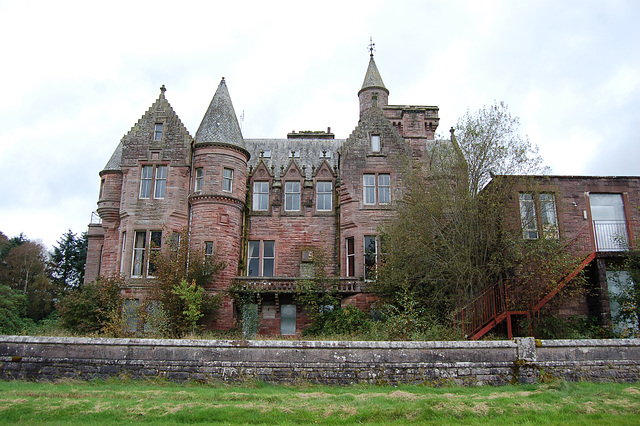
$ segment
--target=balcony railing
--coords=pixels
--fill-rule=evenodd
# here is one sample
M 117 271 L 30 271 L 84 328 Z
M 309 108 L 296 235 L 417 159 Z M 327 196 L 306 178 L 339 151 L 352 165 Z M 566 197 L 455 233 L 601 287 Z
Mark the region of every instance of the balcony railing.
M 627 230 L 627 221 L 623 220 L 612 220 L 610 221 L 594 220 L 593 225 L 596 250 L 599 252 L 624 251 L 629 249 L 629 242 Z
M 287 292 L 291 293 L 299 291 L 299 285 L 310 279 L 291 277 L 243 277 L 234 277 L 234 284 L 238 284 L 248 291 L 274 292 Z M 335 288 L 340 293 L 358 293 L 364 291 L 364 283 L 355 279 L 341 278 L 331 278 L 327 280 L 326 286 L 327 290 Z
M 90 224 L 102 224 L 102 220 L 98 214 L 97 212 L 93 211 L 91 214 Z

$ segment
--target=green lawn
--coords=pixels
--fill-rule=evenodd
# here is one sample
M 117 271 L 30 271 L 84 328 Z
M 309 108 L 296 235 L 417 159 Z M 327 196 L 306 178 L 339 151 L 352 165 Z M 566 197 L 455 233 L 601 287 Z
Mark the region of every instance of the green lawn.
M 289 424 L 412 423 L 429 424 L 478 423 L 501 424 L 640 424 L 640 383 L 632 384 L 557 383 L 538 385 L 471 388 L 447 387 L 437 389 L 423 386 L 356 386 L 334 387 L 310 385 L 282 386 L 253 383 L 237 385 L 222 385 L 178 384 L 161 381 L 110 380 L 90 382 L 67 381 L 56 383 L 0 382 L 0 424 L 58 424 L 81 423 L 103 424 L 148 422 L 155 423 Z

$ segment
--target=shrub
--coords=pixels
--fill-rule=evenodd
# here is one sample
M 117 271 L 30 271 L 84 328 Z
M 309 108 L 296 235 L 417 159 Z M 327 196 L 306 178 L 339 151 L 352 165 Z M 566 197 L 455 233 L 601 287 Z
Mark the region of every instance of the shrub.
M 121 313 L 123 299 L 120 293 L 123 285 L 120 279 L 102 277 L 95 282 L 75 289 L 61 300 L 58 306 L 58 313 L 63 327 L 74 332 L 85 333 L 93 333 L 102 332 L 104 327 L 112 329 L 113 322 L 121 320 Z

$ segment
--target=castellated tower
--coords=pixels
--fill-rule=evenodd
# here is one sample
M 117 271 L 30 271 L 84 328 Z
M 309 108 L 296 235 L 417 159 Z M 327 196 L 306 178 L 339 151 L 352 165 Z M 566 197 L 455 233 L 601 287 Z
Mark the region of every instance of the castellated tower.
M 245 145 L 224 78 L 223 77 L 197 132 L 193 152 L 192 177 L 191 194 L 189 200 L 191 206 L 190 231 L 190 250 L 201 250 L 205 255 L 213 254 L 227 265 L 216 279 L 214 285 L 208 290 L 219 291 L 226 289 L 237 274 L 243 239 L 242 234 L 245 209 L 247 173 L 247 163 L 250 157 Z M 216 327 L 229 329 L 233 324 L 233 310 L 231 300 L 224 299 Z

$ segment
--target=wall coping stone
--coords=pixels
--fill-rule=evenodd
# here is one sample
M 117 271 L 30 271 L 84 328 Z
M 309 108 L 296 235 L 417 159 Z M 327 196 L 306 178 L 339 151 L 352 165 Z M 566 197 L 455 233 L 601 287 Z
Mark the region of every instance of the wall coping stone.
M 129 338 L 99 338 L 77 337 L 25 336 L 8 336 L 0 335 L 0 342 L 13 343 L 97 345 L 119 346 L 123 345 L 132 346 L 198 347 L 223 347 L 262 348 L 281 348 L 302 349 L 306 348 L 321 349 L 414 349 L 418 350 L 437 349 L 469 349 L 492 348 L 517 348 L 518 344 L 514 341 L 501 340 L 497 341 L 316 341 L 294 340 L 211 340 L 189 339 L 151 339 Z

